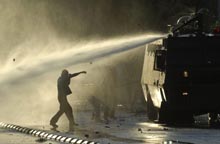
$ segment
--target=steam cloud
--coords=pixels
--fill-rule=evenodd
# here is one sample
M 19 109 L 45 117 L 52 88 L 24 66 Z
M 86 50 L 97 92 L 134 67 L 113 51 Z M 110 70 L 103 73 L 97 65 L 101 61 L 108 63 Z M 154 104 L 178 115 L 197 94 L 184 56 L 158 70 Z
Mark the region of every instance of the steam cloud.
M 86 70 L 88 74 L 75 77 L 70 86 L 73 90 L 73 95 L 68 98 L 75 111 L 80 108 L 87 102 L 87 97 L 93 95 L 97 95 L 105 99 L 113 99 L 117 96 L 122 99 L 126 96 L 131 97 L 140 96 L 139 83 L 144 51 L 144 44 L 162 37 L 161 35 L 153 35 L 139 34 L 144 32 L 148 23 L 143 21 L 146 16 L 141 11 L 137 11 L 141 6 L 143 9 L 142 3 L 129 2 L 122 11 L 119 7 L 112 7 L 116 5 L 123 5 L 118 2 L 97 0 L 99 3 L 84 1 L 69 0 L 65 1 L 53 0 L 49 1 L 41 0 L 16 0 L 12 1 L 4 0 L 0 0 L 0 29 L 1 33 L 0 38 L 0 62 L 1 66 L 0 75 L 0 86 L 1 104 L 0 115 L 1 121 L 30 124 L 45 124 L 58 109 L 56 81 L 59 76 L 62 69 L 66 68 L 71 72 L 76 72 L 82 70 Z M 114 35 L 129 35 L 111 38 L 104 38 Z M 113 9 L 119 11 L 120 16 L 116 17 L 117 13 L 112 13 Z M 130 12 L 126 12 L 126 8 L 131 8 Z M 125 14 L 124 20 L 120 18 Z

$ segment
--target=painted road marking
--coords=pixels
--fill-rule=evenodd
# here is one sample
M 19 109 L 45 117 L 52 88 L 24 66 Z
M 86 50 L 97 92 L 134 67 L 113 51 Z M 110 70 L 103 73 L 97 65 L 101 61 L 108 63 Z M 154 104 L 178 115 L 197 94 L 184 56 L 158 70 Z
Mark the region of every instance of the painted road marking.
M 28 128 L 23 127 L 15 125 L 3 123 L 4 122 L 0 122 L 0 127 L 3 128 L 12 130 L 23 133 L 38 137 L 44 138 L 50 140 L 52 140 L 64 143 L 79 144 L 98 144 L 100 143 L 85 140 L 74 138 L 63 136 L 55 134 L 49 133 L 39 130 Z

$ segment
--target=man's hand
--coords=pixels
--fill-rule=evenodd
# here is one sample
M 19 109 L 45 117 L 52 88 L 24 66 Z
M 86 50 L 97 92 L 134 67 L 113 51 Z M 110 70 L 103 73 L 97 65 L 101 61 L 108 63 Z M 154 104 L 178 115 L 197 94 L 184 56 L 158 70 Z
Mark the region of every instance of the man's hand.
M 87 72 L 86 71 L 82 71 L 81 73 L 86 74 Z
M 69 74 L 70 78 L 77 76 L 80 74 L 86 74 L 88 72 L 84 71 L 80 71 L 82 72 L 72 73 L 74 74 Z

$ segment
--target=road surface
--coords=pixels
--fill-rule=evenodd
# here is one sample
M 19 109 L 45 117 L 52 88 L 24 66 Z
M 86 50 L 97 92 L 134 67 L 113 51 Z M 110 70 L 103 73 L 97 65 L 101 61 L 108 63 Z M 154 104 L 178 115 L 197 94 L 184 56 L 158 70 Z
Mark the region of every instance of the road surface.
M 220 129 L 191 127 L 186 128 L 169 127 L 154 123 L 149 121 L 145 113 L 138 114 L 125 112 L 117 112 L 117 118 L 114 120 L 110 120 L 110 123 L 100 122 L 96 122 L 91 119 L 91 112 L 78 112 L 76 115 L 76 119 L 80 125 L 76 127 L 74 132 L 68 132 L 68 125 L 62 125 L 58 128 L 59 132 L 51 131 L 49 125 L 30 125 L 24 126 L 30 128 L 44 130 L 44 131 L 69 137 L 84 139 L 101 143 L 102 144 L 153 144 L 208 144 L 220 144 Z M 27 144 L 37 144 L 41 143 L 48 144 L 56 144 L 60 142 L 45 140 L 41 140 L 37 137 L 1 128 L 0 131 L 0 144 L 20 144 L 18 143 Z

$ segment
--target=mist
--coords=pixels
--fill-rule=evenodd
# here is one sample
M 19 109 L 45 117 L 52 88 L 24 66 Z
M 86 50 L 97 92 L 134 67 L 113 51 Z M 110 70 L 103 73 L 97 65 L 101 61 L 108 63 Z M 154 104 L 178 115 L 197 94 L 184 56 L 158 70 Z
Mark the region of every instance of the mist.
M 143 1 L 139 3 L 130 2 L 121 10 L 123 2 L 110 1 L 105 2 L 100 0 L 95 3 L 83 1 L 59 1 L 41 0 L 37 1 L 33 0 L 16 0 L 12 1 L 0 0 L 0 29 L 1 33 L 0 38 L 0 62 L 1 66 L 0 75 L 0 84 L 1 104 L 0 115 L 1 121 L 22 124 L 47 124 L 52 116 L 58 109 L 56 82 L 61 73 L 62 69 L 67 69 L 72 73 L 84 70 L 88 71 L 86 75 L 81 75 L 73 79 L 70 86 L 73 92 L 68 98 L 73 107 L 74 111 L 91 108 L 88 102 L 89 96 L 96 96 L 103 100 L 106 104 L 117 104 L 122 103 L 131 109 L 136 97 L 143 98 L 140 83 L 144 53 L 144 45 L 148 43 L 164 36 L 158 33 L 149 32 L 146 27 L 149 22 L 145 20 L 146 16 L 141 12 L 145 9 L 137 10 L 142 7 Z M 117 18 L 117 13 L 112 13 L 116 9 L 120 14 Z M 129 12 L 125 12 L 128 7 L 131 8 Z M 124 19 L 121 19 L 125 13 Z M 127 101 L 122 101 L 127 98 Z
M 39 55 L 33 58 L 32 53 L 26 53 L 26 55 L 20 58 L 16 58 L 15 61 L 11 60 L 15 57 L 9 58 L 7 63 L 1 73 L 0 84 L 1 86 L 0 91 L 2 94 L 1 109 L 3 116 L 0 117 L 14 119 L 17 115 L 19 118 L 15 120 L 26 121 L 40 116 L 48 118 L 42 118 L 42 120 L 49 119 L 50 114 L 57 106 L 57 98 L 56 81 L 59 76 L 62 69 L 66 68 L 71 72 L 77 72 L 83 70 L 87 71 L 86 75 L 75 78 L 71 86 L 74 92 L 72 97 L 70 97 L 75 104 L 72 103 L 75 109 L 79 109 L 88 103 L 88 96 L 97 96 L 105 102 L 111 102 L 111 99 L 117 99 L 117 95 L 122 100 L 124 96 L 128 96 L 131 91 L 138 91 L 133 84 L 140 85 L 140 78 L 143 60 L 145 44 L 160 38 L 162 37 L 158 35 L 145 35 L 137 37 L 133 36 L 130 39 L 127 37 L 123 39 L 113 39 L 102 42 L 89 43 L 70 49 L 52 52 L 49 54 L 43 52 Z M 133 86 L 130 91 L 123 88 L 123 87 Z M 118 83 L 118 87 L 116 87 L 116 83 Z M 128 78 L 133 75 L 133 78 Z M 140 95 L 140 88 L 138 93 Z M 131 72 L 128 71 L 132 68 Z M 61 47 L 65 45 L 63 43 Z

